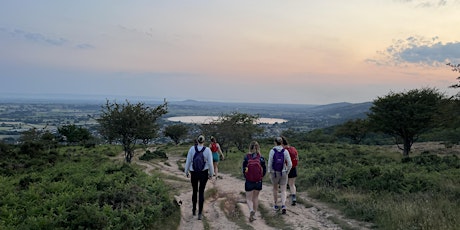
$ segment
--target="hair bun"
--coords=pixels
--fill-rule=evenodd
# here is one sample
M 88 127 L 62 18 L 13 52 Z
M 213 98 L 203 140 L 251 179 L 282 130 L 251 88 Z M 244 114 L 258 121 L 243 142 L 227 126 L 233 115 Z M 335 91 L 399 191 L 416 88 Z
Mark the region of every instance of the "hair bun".
M 275 139 L 277 143 L 282 143 L 282 141 L 283 141 L 281 137 L 276 137 L 276 139 Z
M 200 137 L 199 135 L 197 139 L 198 143 L 204 143 L 205 139 L 206 138 L 202 135 L 200 135 Z

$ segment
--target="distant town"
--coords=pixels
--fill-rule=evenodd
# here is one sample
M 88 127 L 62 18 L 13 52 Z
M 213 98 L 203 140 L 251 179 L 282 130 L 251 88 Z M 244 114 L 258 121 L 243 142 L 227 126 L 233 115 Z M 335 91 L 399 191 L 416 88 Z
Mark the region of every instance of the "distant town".
M 168 113 L 159 121 L 162 127 L 175 122 L 168 118 L 180 116 L 216 116 L 236 112 L 258 115 L 260 118 L 271 119 L 278 121 L 286 120 L 286 122 L 268 122 L 259 124 L 265 128 L 265 135 L 273 135 L 273 133 L 280 133 L 284 130 L 291 129 L 295 131 L 306 131 L 340 124 L 351 119 L 364 118 L 369 110 L 371 102 L 358 104 L 346 103 L 339 103 L 324 105 L 269 104 L 257 103 L 228 103 L 187 100 L 188 101 L 174 101 L 168 102 Z M 97 119 L 102 110 L 102 107 L 106 101 L 85 99 L 74 100 L 68 99 L 33 99 L 1 98 L 0 103 L 0 140 L 13 143 L 17 140 L 21 133 L 30 129 L 46 130 L 56 134 L 58 127 L 73 124 L 77 126 L 87 128 L 93 135 L 97 135 Z M 140 101 L 148 105 L 158 105 L 164 101 Z M 119 104 L 127 100 L 117 100 Z

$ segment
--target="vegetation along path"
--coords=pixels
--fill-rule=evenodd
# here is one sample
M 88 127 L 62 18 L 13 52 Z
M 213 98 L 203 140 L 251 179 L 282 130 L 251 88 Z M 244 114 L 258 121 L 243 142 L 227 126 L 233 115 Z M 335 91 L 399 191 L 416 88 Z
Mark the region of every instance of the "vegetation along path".
M 288 210 L 286 216 L 272 210 L 272 192 L 270 184 L 265 183 L 259 197 L 259 210 L 256 216 L 256 220 L 250 223 L 248 219 L 249 213 L 246 203 L 244 189 L 244 180 L 241 178 L 236 178 L 224 173 L 219 173 L 219 178 L 208 181 L 206 189 L 203 220 L 198 220 L 196 216 L 192 216 L 192 193 L 189 179 L 184 176 L 183 169 L 185 162 L 185 157 L 178 155 L 174 155 L 168 154 L 168 158 L 160 161 L 154 160 L 148 162 L 139 160 L 139 156 L 143 151 L 137 150 L 133 158 L 132 162 L 142 166 L 147 174 L 152 175 L 159 173 L 163 176 L 163 180 L 171 186 L 174 190 L 176 202 L 181 206 L 181 222 L 179 228 L 181 230 L 202 229 L 217 229 L 221 230 L 230 229 L 339 229 L 369 229 L 368 224 L 344 218 L 338 211 L 330 208 L 325 205 L 310 198 L 304 193 L 298 193 L 298 204 L 295 206 L 287 205 Z M 123 161 L 123 153 L 117 158 Z

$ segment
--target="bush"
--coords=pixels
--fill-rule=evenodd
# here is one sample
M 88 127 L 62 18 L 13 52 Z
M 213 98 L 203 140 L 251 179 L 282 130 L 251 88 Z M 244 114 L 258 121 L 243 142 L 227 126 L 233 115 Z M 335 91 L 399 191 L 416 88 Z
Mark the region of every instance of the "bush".
M 153 152 L 152 152 L 149 150 L 147 150 L 139 159 L 144 161 L 148 161 L 154 159 L 166 159 L 168 158 L 166 154 L 163 150 L 157 150 Z

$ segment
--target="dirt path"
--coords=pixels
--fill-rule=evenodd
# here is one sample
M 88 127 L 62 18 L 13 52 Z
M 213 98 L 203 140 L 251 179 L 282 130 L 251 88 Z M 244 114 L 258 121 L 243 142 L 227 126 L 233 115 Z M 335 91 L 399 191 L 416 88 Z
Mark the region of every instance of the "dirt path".
M 249 223 L 248 219 L 249 213 L 244 194 L 244 181 L 240 178 L 236 178 L 223 173 L 218 174 L 223 178 L 214 179 L 209 181 L 206 188 L 208 195 L 205 201 L 203 213 L 203 220 L 197 220 L 197 216 L 192 216 L 192 194 L 190 182 L 185 176 L 182 170 L 179 170 L 179 165 L 185 166 L 185 158 L 178 156 L 168 156 L 167 160 L 151 162 L 140 161 L 137 154 L 134 155 L 133 162 L 143 167 L 145 172 L 150 175 L 155 172 L 160 172 L 165 175 L 165 181 L 173 187 L 177 196 L 175 196 L 176 201 L 181 204 L 181 222 L 178 230 L 213 229 L 223 230 L 244 229 L 275 229 L 267 224 L 265 219 L 278 218 L 287 224 L 281 229 L 309 229 L 322 230 L 343 229 L 330 219 L 335 219 L 346 224 L 348 229 L 370 229 L 368 224 L 344 218 L 338 211 L 329 208 L 325 205 L 310 198 L 304 193 L 298 193 L 297 196 L 301 199 L 313 205 L 313 207 L 307 207 L 301 204 L 292 207 L 287 201 L 287 215 L 282 215 L 272 210 L 272 199 L 273 201 L 271 186 L 265 184 L 259 196 L 259 201 L 263 208 L 265 214 L 261 216 L 261 209 L 257 212 L 255 221 Z M 120 158 L 123 160 L 123 153 Z

